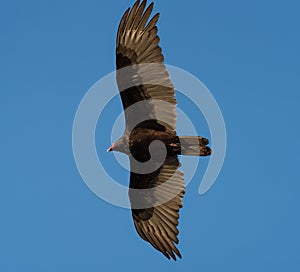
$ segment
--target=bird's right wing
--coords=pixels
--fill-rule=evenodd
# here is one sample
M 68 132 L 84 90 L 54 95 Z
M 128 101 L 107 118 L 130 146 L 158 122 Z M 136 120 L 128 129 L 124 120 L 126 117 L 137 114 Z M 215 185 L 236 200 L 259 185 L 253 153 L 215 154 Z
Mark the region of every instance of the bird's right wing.
M 137 116 L 141 119 L 148 120 L 146 119 L 158 120 L 144 123 L 143 127 L 152 129 L 174 131 L 176 124 L 176 106 L 177 102 L 174 96 L 175 95 L 174 88 L 170 80 L 169 75 L 163 63 L 164 59 L 159 43 L 158 30 L 156 24 L 159 18 L 159 14 L 154 15 L 148 23 L 153 7 L 153 2 L 146 8 L 146 0 L 141 2 L 137 0 L 134 5 L 125 12 L 120 22 L 117 34 L 116 49 L 117 81 L 125 113 L 126 123 L 127 129 L 131 130 L 135 126 L 134 121 Z M 133 112 L 125 111 L 131 106 L 136 103 L 142 101 L 146 102 L 137 106 Z M 164 101 L 163 106 L 155 105 L 151 104 L 150 99 Z M 158 122 L 163 128 L 156 127 Z M 164 119 L 164 123 L 159 121 Z M 143 84 L 147 82 L 151 84 Z
M 167 157 L 163 165 L 157 170 L 152 173 L 146 174 L 141 174 L 131 173 L 130 180 L 130 186 L 129 195 L 132 207 L 132 214 L 135 227 L 138 233 L 143 239 L 151 244 L 155 248 L 164 254 L 169 260 L 171 256 L 176 261 L 176 255 L 181 258 L 181 254 L 175 245 L 178 243 L 178 230 L 177 228 L 179 216 L 179 210 L 182 206 L 182 200 L 184 193 L 184 188 L 183 173 L 177 169 L 180 165 L 176 154 Z M 144 189 L 142 195 L 138 196 L 130 189 Z M 143 206 L 147 205 L 148 202 L 150 207 L 144 208 L 139 208 L 139 203 Z M 148 193 L 148 190 L 144 192 L 144 190 L 153 188 Z M 160 204 L 155 205 L 156 201 Z M 165 199 L 169 199 L 166 201 L 161 201 Z M 131 164 L 134 163 L 131 159 Z

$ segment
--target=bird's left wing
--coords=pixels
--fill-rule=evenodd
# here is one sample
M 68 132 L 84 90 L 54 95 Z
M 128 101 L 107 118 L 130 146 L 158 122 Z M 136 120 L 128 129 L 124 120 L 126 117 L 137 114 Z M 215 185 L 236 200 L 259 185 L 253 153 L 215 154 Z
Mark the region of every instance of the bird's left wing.
M 159 43 L 158 30 L 156 24 L 159 18 L 159 14 L 154 15 L 148 23 L 153 7 L 153 2 L 146 8 L 146 0 L 141 2 L 137 0 L 134 5 L 125 12 L 120 22 L 117 34 L 116 49 L 117 81 L 123 105 L 125 111 L 126 125 L 127 129 L 131 130 L 136 116 L 142 119 L 147 119 L 158 120 L 144 123 L 142 127 L 160 129 L 154 126 L 158 123 L 169 132 L 175 130 L 177 116 L 175 111 L 177 102 L 174 96 L 174 87 L 169 79 L 169 75 L 163 63 L 164 59 Z M 136 103 L 142 101 L 147 102 L 136 106 L 134 112 L 126 111 L 129 107 Z M 163 101 L 163 106 L 150 104 L 151 99 Z M 164 119 L 164 122 L 159 121 Z
M 176 155 L 168 155 L 163 165 L 157 170 L 152 173 L 146 174 L 138 174 L 131 172 L 130 181 L 130 186 L 129 195 L 132 207 L 132 214 L 135 227 L 140 237 L 151 244 L 155 248 L 164 254 L 169 260 L 171 256 L 176 261 L 176 255 L 181 258 L 181 255 L 175 244 L 178 244 L 178 230 L 177 228 L 179 216 L 179 210 L 182 206 L 182 200 L 184 193 L 184 188 L 183 173 L 178 168 L 180 164 Z M 143 189 L 147 192 L 142 193 L 140 197 L 137 197 L 135 193 L 130 189 Z M 151 202 L 150 207 L 144 208 L 138 208 L 138 204 L 144 205 Z M 134 162 L 131 158 L 131 167 Z M 156 201 L 158 201 L 159 205 L 155 205 Z M 145 190 L 153 188 L 153 190 Z M 162 201 L 165 199 L 169 199 L 166 201 Z

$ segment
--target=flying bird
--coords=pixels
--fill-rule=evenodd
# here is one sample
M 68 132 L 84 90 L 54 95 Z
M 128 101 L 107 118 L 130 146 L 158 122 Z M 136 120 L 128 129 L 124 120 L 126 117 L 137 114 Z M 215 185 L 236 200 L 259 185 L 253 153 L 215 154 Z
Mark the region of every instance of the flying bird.
M 117 33 L 116 46 L 116 64 L 117 74 L 116 78 L 125 114 L 126 128 L 122 137 L 106 151 L 115 151 L 122 152 L 128 155 L 130 162 L 130 174 L 129 197 L 131 205 L 134 225 L 138 234 L 166 257 L 176 259 L 176 255 L 180 258 L 182 257 L 176 245 L 179 241 L 177 237 L 179 233 L 177 229 L 180 209 L 185 191 L 182 171 L 177 169 L 181 166 L 177 155 L 207 156 L 211 154 L 211 149 L 207 146 L 209 142 L 206 138 L 199 136 L 178 136 L 176 132 L 176 108 L 177 102 L 173 85 L 170 80 L 169 75 L 163 63 L 164 59 L 159 43 L 157 23 L 159 18 L 159 12 L 150 19 L 153 8 L 153 3 L 147 6 L 147 0 L 141 2 L 137 0 L 132 7 L 126 10 L 120 22 Z

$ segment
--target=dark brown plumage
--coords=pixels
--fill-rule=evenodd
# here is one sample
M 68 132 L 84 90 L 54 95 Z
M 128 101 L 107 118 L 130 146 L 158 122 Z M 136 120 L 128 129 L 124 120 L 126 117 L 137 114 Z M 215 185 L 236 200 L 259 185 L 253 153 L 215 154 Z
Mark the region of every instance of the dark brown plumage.
M 126 123 L 126 130 L 123 136 L 107 150 L 124 152 L 129 156 L 131 168 L 129 195 L 132 207 L 132 214 L 135 227 L 139 235 L 167 257 L 176 260 L 176 255 L 181 258 L 181 254 L 175 245 L 177 244 L 179 210 L 182 206 L 182 200 L 184 193 L 183 173 L 179 170 L 180 164 L 178 160 L 178 155 L 187 155 L 206 156 L 211 154 L 211 149 L 207 146 L 208 140 L 199 136 L 187 136 L 179 137 L 176 133 L 176 107 L 177 103 L 173 86 L 163 63 L 164 59 L 157 34 L 157 22 L 160 14 L 155 15 L 149 20 L 153 7 L 153 2 L 146 9 L 146 0 L 141 2 L 137 0 L 132 7 L 126 10 L 120 22 L 117 34 L 116 56 L 117 74 L 117 81 L 125 113 Z M 165 157 L 156 159 L 151 163 L 155 166 L 163 158 L 162 164 L 149 173 L 138 173 L 134 170 L 138 162 L 148 162 L 151 158 L 149 150 L 151 143 L 156 140 L 163 142 L 167 152 Z M 134 195 L 134 189 L 154 189 L 139 196 Z M 145 63 L 155 64 L 155 69 L 145 69 L 138 66 Z M 161 84 L 142 84 L 150 79 L 154 79 Z M 150 102 L 155 99 L 165 102 L 163 106 Z M 156 201 L 161 198 L 167 199 L 155 206 Z M 140 208 L 139 204 L 145 204 L 149 203 L 150 207 Z M 136 124 L 137 117 L 146 121 Z M 132 105 L 136 105 L 134 111 L 128 110 Z M 153 149 L 154 154 L 159 153 L 159 149 Z M 144 102 L 141 106 L 136 102 Z

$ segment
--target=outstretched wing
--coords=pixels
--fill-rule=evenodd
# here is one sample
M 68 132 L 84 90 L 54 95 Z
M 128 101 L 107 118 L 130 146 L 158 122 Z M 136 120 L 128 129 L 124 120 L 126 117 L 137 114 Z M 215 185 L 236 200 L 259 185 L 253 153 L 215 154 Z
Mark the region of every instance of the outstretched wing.
M 141 3 L 137 0 L 134 5 L 125 12 L 120 22 L 117 34 L 116 49 L 117 81 L 120 92 L 123 105 L 125 112 L 126 124 L 127 129 L 131 130 L 135 125 L 135 117 L 138 116 L 140 121 L 150 119 L 151 121 L 144 122 L 140 127 L 151 128 L 171 131 L 175 130 L 176 122 L 176 114 L 175 110 L 177 102 L 174 96 L 174 87 L 169 79 L 169 75 L 163 63 L 164 59 L 161 48 L 159 46 L 159 38 L 157 34 L 158 30 L 156 24 L 159 17 L 158 13 L 149 20 L 153 7 L 153 2 L 146 8 L 146 0 Z M 151 103 L 151 99 L 164 101 L 163 106 Z M 136 104 L 134 111 L 125 111 L 131 106 L 136 103 L 143 101 L 146 103 Z M 164 119 L 164 122 L 159 121 Z
M 176 255 L 181 258 L 181 255 L 175 244 L 179 242 L 177 237 L 178 233 L 177 224 L 178 226 L 179 210 L 182 206 L 182 200 L 184 193 L 184 188 L 183 173 L 177 169 L 180 165 L 177 155 L 168 155 L 163 165 L 157 170 L 149 174 L 137 174 L 132 172 L 130 178 L 130 186 L 129 195 L 132 207 L 132 214 L 135 227 L 141 238 L 150 243 L 155 248 L 164 254 L 169 260 L 171 256 L 176 261 Z M 138 197 L 136 192 L 130 189 L 138 189 L 143 192 Z M 131 166 L 134 163 L 131 157 Z M 148 202 L 149 207 L 146 207 Z M 167 201 L 163 201 L 165 198 Z M 157 205 L 154 203 L 160 203 Z

